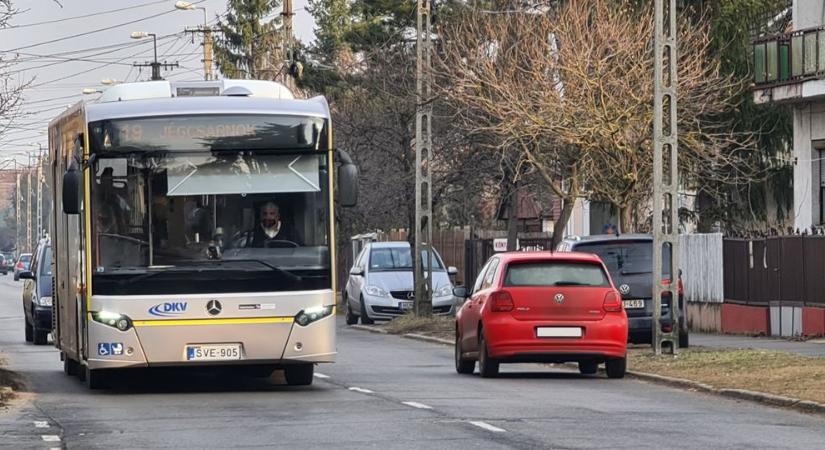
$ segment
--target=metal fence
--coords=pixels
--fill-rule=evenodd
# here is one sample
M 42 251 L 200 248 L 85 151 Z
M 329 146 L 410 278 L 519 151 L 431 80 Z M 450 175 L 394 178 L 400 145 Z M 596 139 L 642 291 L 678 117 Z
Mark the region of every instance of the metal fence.
M 760 306 L 825 306 L 825 236 L 781 236 L 754 240 L 740 239 L 724 239 L 724 254 L 725 302 Z
M 686 234 L 680 235 L 679 267 L 681 268 L 685 299 L 690 302 L 711 303 L 722 303 L 724 299 L 724 281 L 723 236 L 720 232 L 711 234 Z

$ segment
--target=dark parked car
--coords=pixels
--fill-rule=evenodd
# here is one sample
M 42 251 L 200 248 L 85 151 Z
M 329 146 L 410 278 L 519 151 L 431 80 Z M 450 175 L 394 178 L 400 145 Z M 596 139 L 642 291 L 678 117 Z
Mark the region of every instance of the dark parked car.
M 20 271 L 20 278 L 24 280 L 22 300 L 23 304 L 25 325 L 25 340 L 38 345 L 43 345 L 47 343 L 47 338 L 52 329 L 52 271 L 51 266 L 52 254 L 50 244 L 46 241 L 42 241 L 36 249 L 29 270 Z
M 653 239 L 651 235 L 629 234 L 625 235 L 601 235 L 567 238 L 559 244 L 557 250 L 591 253 L 598 255 L 602 260 L 610 273 L 612 280 L 622 296 L 624 307 L 627 313 L 629 325 L 628 340 L 632 343 L 650 343 L 652 339 L 652 328 L 653 304 L 652 299 L 653 267 Z M 680 347 L 684 348 L 688 347 L 689 341 L 682 291 L 681 274 L 678 274 L 678 296 L 680 315 L 678 319 Z M 665 296 L 662 301 L 662 319 L 664 328 L 674 325 L 670 307 L 672 298 Z M 663 267 L 662 280 L 670 280 L 670 252 L 663 254 Z

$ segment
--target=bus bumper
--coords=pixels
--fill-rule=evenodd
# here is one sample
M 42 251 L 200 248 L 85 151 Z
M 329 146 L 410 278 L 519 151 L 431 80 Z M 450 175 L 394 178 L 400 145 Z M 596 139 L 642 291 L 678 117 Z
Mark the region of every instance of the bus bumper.
M 314 363 L 335 362 L 335 314 L 300 327 L 292 318 L 277 318 L 261 323 L 238 323 L 215 321 L 211 324 L 183 325 L 162 322 L 144 323 L 138 322 L 131 328 L 125 331 L 89 320 L 89 347 L 87 363 L 91 369 L 174 366 L 178 367 L 212 365 L 276 365 L 297 362 Z M 212 344 L 240 344 L 240 359 L 214 360 L 188 360 L 187 351 L 188 347 Z

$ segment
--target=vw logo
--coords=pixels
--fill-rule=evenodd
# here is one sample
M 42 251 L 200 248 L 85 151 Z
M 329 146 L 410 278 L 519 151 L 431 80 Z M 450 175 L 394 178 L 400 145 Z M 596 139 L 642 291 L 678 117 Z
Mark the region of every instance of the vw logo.
M 627 284 L 622 284 L 619 288 L 619 290 L 622 295 L 626 295 L 630 293 L 630 286 Z
M 557 304 L 561 304 L 563 303 L 565 298 L 563 294 L 559 293 L 555 295 L 554 299 Z
M 213 316 L 218 315 L 222 311 L 222 307 L 221 303 L 217 300 L 211 300 L 206 304 L 206 309 L 209 314 Z

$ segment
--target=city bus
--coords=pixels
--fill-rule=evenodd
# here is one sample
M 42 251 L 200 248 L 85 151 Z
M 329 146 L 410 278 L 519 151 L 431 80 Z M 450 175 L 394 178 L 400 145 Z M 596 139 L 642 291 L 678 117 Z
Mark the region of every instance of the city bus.
M 229 365 L 232 372 L 266 376 L 281 368 L 288 385 L 311 385 L 315 363 L 334 362 L 336 269 L 334 206 L 352 207 L 357 200 L 357 169 L 345 151 L 333 148 L 329 106 L 324 98 L 298 99 L 282 84 L 258 80 L 220 80 L 195 82 L 156 81 L 121 84 L 108 88 L 96 101 L 84 101 L 67 109 L 49 124 L 49 177 L 54 209 L 50 226 L 53 249 L 53 338 L 68 375 L 78 375 L 92 389 L 108 386 L 126 369 L 152 367 L 197 367 L 211 370 Z

